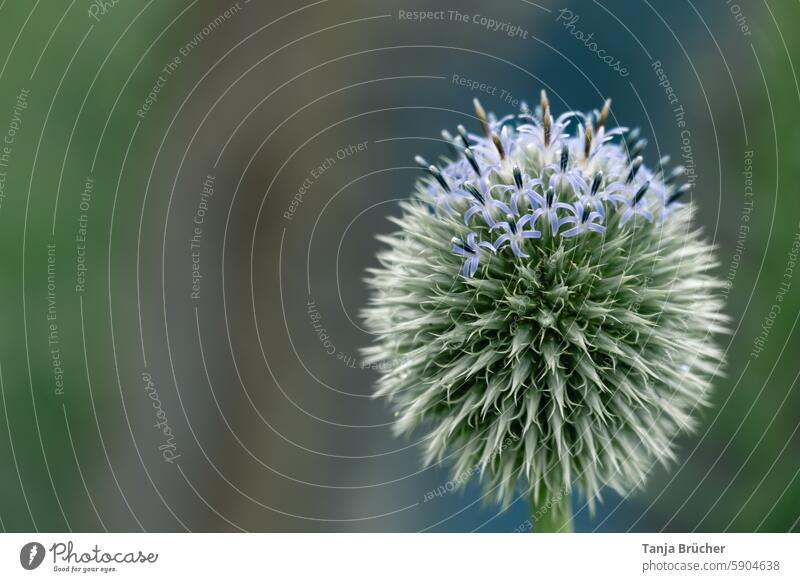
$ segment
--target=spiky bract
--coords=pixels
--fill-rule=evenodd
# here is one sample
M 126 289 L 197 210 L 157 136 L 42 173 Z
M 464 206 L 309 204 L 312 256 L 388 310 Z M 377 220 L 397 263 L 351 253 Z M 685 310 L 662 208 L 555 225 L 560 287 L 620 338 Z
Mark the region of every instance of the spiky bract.
M 463 128 L 452 144 L 453 160 L 445 159 L 443 168 L 432 167 L 412 198 L 402 203 L 397 233 L 379 238 L 389 247 L 378 254 L 381 267 L 370 271 L 371 300 L 363 315 L 377 342 L 365 351 L 371 361 L 384 363 L 377 394 L 387 397 L 396 413 L 398 433 L 426 425 L 426 462 L 448 458 L 456 475 L 479 468 L 485 489 L 507 504 L 517 488 L 539 500 L 541 491 L 567 493 L 576 485 L 591 502 L 605 484 L 622 493 L 642 483 L 654 463 L 674 458 L 673 440 L 679 431 L 692 429 L 697 408 L 708 404 L 710 382 L 722 360 L 712 336 L 724 328 L 719 282 L 709 271 L 715 264 L 711 247 L 691 224 L 693 205 L 679 200 L 688 188 L 673 185 L 680 171 L 648 170 L 637 155 L 644 146 L 622 128 L 605 131 L 607 109 L 589 114 L 570 112 L 553 122 L 545 100 L 541 109 L 500 120 L 480 117 L 487 135 L 467 135 Z M 573 137 L 567 131 L 573 121 L 580 128 Z

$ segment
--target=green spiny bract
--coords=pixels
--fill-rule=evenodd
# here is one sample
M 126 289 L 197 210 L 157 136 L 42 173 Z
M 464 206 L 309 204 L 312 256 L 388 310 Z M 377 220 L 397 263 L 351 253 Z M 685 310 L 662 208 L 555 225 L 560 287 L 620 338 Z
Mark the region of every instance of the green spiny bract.
M 711 247 L 692 224 L 693 204 L 684 200 L 690 187 L 675 184 L 683 169 L 665 170 L 666 158 L 651 172 L 639 156 L 647 143 L 625 128 L 605 129 L 610 104 L 589 114 L 569 112 L 553 121 L 544 93 L 541 107 L 499 120 L 486 115 L 476 101 L 476 111 L 485 135 L 468 134 L 461 126 L 456 139 L 443 131 L 452 152 L 440 168 L 417 158 L 428 173 L 411 199 L 400 204 L 402 216 L 392 219 L 400 230 L 378 238 L 389 247 L 378 254 L 381 267 L 368 272 L 373 294 L 363 317 L 377 341 L 364 351 L 372 363 L 382 363 L 377 395 L 386 397 L 396 414 L 397 433 L 427 426 L 426 463 L 448 459 L 456 475 L 479 471 L 485 490 L 507 505 L 518 491 L 536 500 L 577 487 L 591 503 L 605 485 L 623 493 L 641 484 L 655 463 L 674 459 L 674 439 L 681 430 L 693 430 L 697 408 L 708 405 L 711 380 L 721 365 L 722 353 L 712 340 L 725 326 L 719 282 L 710 271 L 716 264 Z

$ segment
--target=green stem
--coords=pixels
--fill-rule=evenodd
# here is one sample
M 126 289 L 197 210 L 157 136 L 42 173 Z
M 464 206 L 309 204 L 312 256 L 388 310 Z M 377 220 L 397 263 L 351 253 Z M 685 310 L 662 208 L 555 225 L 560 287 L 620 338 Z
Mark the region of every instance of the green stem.
M 535 533 L 568 533 L 573 531 L 571 501 L 569 493 L 563 490 L 552 492 L 541 486 L 537 497 L 531 493 L 531 521 Z

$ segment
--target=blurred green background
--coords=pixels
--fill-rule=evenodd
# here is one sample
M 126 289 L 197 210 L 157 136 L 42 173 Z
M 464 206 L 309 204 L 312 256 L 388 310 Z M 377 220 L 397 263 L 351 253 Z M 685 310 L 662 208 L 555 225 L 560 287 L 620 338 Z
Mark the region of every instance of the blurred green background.
M 515 531 L 528 517 L 523 499 L 504 511 L 481 500 L 478 486 L 425 502 L 425 494 L 448 482 L 448 466 L 420 467 L 419 438 L 395 439 L 384 403 L 369 398 L 377 372 L 362 368 L 358 349 L 370 342 L 357 317 L 367 295 L 361 278 L 374 259 L 374 235 L 392 229 L 386 220 L 420 175 L 412 160 L 417 152 L 433 160 L 443 150 L 438 131 L 470 121 L 472 96 L 499 114 L 511 112 L 513 98 L 533 101 L 546 85 L 555 109 L 591 109 L 610 95 L 617 124 L 641 126 L 650 139 L 646 163 L 689 146 L 697 178 L 698 220 L 719 247 L 720 276 L 731 281 L 727 307 L 736 333 L 724 340 L 729 360 L 698 434 L 681 437 L 678 465 L 655 469 L 646 487 L 623 498 L 609 492 L 593 516 L 576 498 L 578 531 L 797 531 L 800 514 L 798 411 L 800 284 L 796 253 L 800 232 L 800 89 L 797 78 L 799 5 L 794 2 L 666 2 L 510 0 L 448 4 L 415 1 L 131 2 L 3 0 L 0 5 L 0 298 L 4 334 L 0 338 L 0 527 L 6 531 Z M 468 20 L 409 21 L 400 14 L 417 10 L 459 10 Z M 624 65 L 627 76 L 606 65 L 574 31 L 581 30 Z M 481 16 L 520 27 L 513 37 L 481 26 Z M 454 74 L 500 89 L 493 95 L 454 84 Z M 684 108 L 687 134 L 676 123 L 674 107 Z M 670 101 L 661 67 L 678 101 Z

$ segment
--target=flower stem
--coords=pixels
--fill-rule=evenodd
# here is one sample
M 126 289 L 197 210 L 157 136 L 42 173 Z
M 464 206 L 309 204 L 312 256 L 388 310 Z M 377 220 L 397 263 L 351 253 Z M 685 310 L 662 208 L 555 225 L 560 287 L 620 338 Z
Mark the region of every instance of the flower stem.
M 571 501 L 569 493 L 563 490 L 552 492 L 541 486 L 538 495 L 531 494 L 531 522 L 536 533 L 569 533 L 573 531 Z

